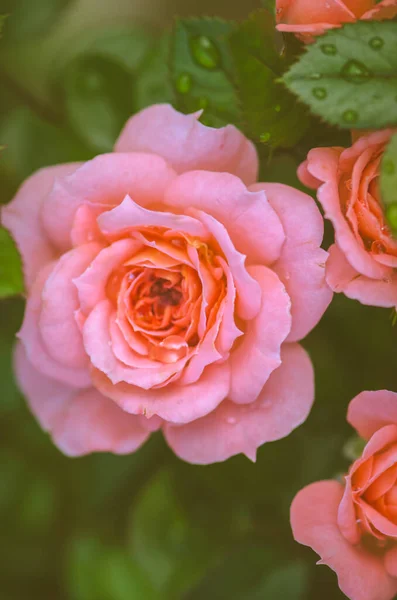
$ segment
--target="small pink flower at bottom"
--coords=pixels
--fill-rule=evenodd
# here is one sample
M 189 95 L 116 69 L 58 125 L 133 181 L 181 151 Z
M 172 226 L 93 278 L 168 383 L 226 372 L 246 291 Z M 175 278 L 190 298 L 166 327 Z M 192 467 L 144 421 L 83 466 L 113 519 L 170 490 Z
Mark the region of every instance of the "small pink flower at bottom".
M 393 131 L 389 129 L 375 132 L 361 137 L 349 148 L 333 147 L 312 149 L 309 153 L 306 161 L 299 166 L 298 175 L 303 184 L 317 190 L 317 197 L 325 212 L 325 217 L 332 222 L 335 233 L 335 244 L 329 248 L 330 257 L 327 262 L 326 277 L 328 283 L 334 292 L 341 292 L 350 298 L 358 300 L 364 304 L 383 307 L 397 307 L 397 243 L 388 226 L 380 196 L 379 183 L 380 165 L 384 151 Z
M 341 590 L 352 600 L 392 600 L 397 593 L 397 393 L 384 391 L 363 392 L 351 401 L 348 411 L 348 420 L 361 436 L 368 440 L 361 457 L 352 464 L 343 485 L 336 481 L 320 481 L 307 486 L 298 493 L 291 506 L 291 524 L 294 537 L 299 543 L 312 547 L 321 557 L 320 564 L 326 564 L 336 572 Z
M 277 30 L 294 33 L 303 41 L 307 43 L 313 42 L 316 36 L 324 34 L 327 30 L 335 28 L 347 23 L 352 23 L 358 20 L 382 20 L 391 19 L 397 15 L 397 0 L 383 0 L 379 3 L 374 0 L 276 0 L 276 12 Z
M 45 168 L 28 179 L 2 213 L 3 223 L 14 237 L 22 255 L 27 293 L 27 304 L 15 360 L 17 378 L 34 414 L 62 451 L 73 456 L 95 451 L 134 452 L 154 431 L 161 429 L 169 445 L 179 457 L 194 463 L 212 463 L 242 452 L 254 461 L 259 445 L 286 436 L 306 419 L 314 399 L 313 369 L 309 358 L 298 342 L 315 326 L 331 301 L 332 293 L 325 281 L 325 265 L 328 255 L 321 247 L 324 220 L 311 197 L 285 185 L 257 183 L 258 160 L 254 145 L 232 126 L 214 130 L 198 122 L 199 114 L 185 115 L 164 104 L 147 108 L 129 119 L 112 152 L 84 163 Z

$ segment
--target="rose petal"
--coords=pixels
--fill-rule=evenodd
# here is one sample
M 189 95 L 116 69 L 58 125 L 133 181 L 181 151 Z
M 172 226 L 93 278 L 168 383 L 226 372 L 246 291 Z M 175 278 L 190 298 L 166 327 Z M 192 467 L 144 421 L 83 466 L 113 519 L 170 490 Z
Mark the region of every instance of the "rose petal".
M 78 295 L 72 279 L 79 276 L 89 265 L 101 249 L 101 245 L 97 243 L 91 243 L 72 250 L 61 256 L 44 284 L 41 296 L 42 305 L 38 324 L 42 340 L 50 356 L 61 364 L 71 368 L 82 369 L 88 367 L 88 358 L 84 348 L 81 332 L 75 320 L 75 311 L 79 309 Z
M 334 292 L 338 293 L 343 292 L 347 297 L 357 300 L 363 304 L 374 306 L 387 307 L 397 306 L 397 274 L 390 269 L 390 274 L 384 276 L 383 279 L 372 279 L 360 274 L 352 267 L 339 247 L 334 243 L 329 249 L 329 257 L 326 266 L 326 279 L 328 284 Z
M 146 441 L 149 436 L 149 430 L 141 425 L 139 418 L 125 413 L 110 400 L 104 397 L 93 388 L 80 391 L 44 376 L 36 370 L 28 360 L 22 346 L 18 345 L 16 350 L 15 361 L 16 370 L 21 387 L 26 397 L 30 407 L 44 429 L 50 432 L 56 445 L 66 454 L 70 456 L 78 456 L 98 451 L 108 451 L 118 454 L 124 454 L 133 452 Z
M 256 180 L 258 168 L 258 159 L 254 145 L 240 132 L 232 125 L 218 129 L 207 127 L 200 123 L 198 119 L 201 113 L 185 115 L 175 110 L 171 105 L 160 104 L 148 107 L 130 118 L 120 135 L 115 147 L 116 152 L 148 152 L 164 157 L 171 166 L 179 173 L 199 169 L 220 172 L 224 171 L 237 175 L 248 185 Z
M 282 349 L 282 365 L 273 372 L 257 400 L 249 405 L 242 406 L 226 400 L 214 411 L 207 416 L 185 425 L 177 426 L 168 423 L 164 424 L 164 434 L 168 443 L 176 454 L 182 459 L 195 464 L 208 464 L 225 460 L 236 454 L 245 453 L 251 460 L 255 460 L 257 448 L 266 442 L 273 441 L 286 436 L 306 419 L 314 399 L 314 386 L 312 365 L 305 351 L 297 344 L 286 344 Z
M 155 390 L 145 390 L 131 385 L 123 384 L 114 385 L 100 371 L 94 371 L 92 375 L 96 387 L 106 396 L 112 399 L 125 411 L 134 414 L 140 414 L 149 417 L 156 415 L 171 423 L 189 423 L 213 411 L 228 394 L 230 383 L 230 368 L 227 362 L 219 365 L 212 365 L 206 368 L 198 382 L 188 385 L 181 385 L 177 382 Z
M 321 557 L 321 564 L 327 564 L 337 575 L 340 588 L 351 600 L 391 600 L 397 592 L 397 581 L 393 578 L 389 577 L 382 563 L 382 558 L 371 554 L 367 551 L 351 544 L 342 536 L 337 524 L 337 512 L 343 493 L 343 488 L 337 481 L 320 481 L 307 486 L 298 493 L 291 506 L 291 526 L 295 540 L 302 544 L 309 546 Z
M 196 171 L 182 174 L 175 180 L 167 191 L 165 199 L 165 203 L 182 211 L 195 208 L 209 214 L 223 224 L 237 249 L 247 256 L 251 263 L 272 264 L 280 255 L 281 248 L 285 238 L 284 232 L 279 218 L 269 203 L 263 191 L 254 192 L 248 191 L 244 184 L 237 178 L 227 173 L 215 173 L 200 171 Z
M 359 543 L 361 536 L 359 528 L 356 519 L 356 514 L 352 494 L 351 478 L 348 476 L 345 477 L 345 489 L 338 509 L 337 522 L 339 529 L 348 542 L 354 545 Z
M 379 390 L 377 391 L 363 391 L 351 400 L 348 409 L 347 421 L 357 430 L 358 434 L 368 440 L 375 432 L 390 424 L 397 425 L 397 393 L 385 390 Z
M 39 320 L 42 308 L 42 291 L 46 281 L 52 270 L 56 264 L 53 263 L 44 268 L 39 274 L 34 284 L 31 289 L 26 305 L 23 323 L 21 328 L 17 336 L 21 341 L 27 354 L 28 358 L 37 370 L 47 376 L 67 384 L 73 387 L 88 387 L 91 381 L 88 369 L 85 367 L 80 369 L 72 368 L 62 365 L 51 357 L 47 351 L 40 334 L 39 324 Z
M 291 299 L 292 328 L 286 341 L 297 341 L 306 336 L 320 320 L 332 299 L 332 293 L 325 281 L 325 264 L 327 260 L 328 254 L 320 248 L 323 236 L 323 221 L 320 213 L 313 199 L 305 193 L 285 185 L 272 183 L 268 184 L 259 183 L 251 188 L 264 190 L 271 205 L 279 216 L 286 234 L 286 239 L 280 258 L 273 268 L 284 284 Z
M 232 377 L 229 399 L 241 405 L 255 401 L 270 375 L 281 363 L 280 349 L 291 328 L 291 302 L 283 284 L 275 273 L 263 265 L 249 268 L 250 273 L 260 285 L 262 290 L 262 302 L 260 311 L 256 318 L 248 322 L 246 331 L 239 346 L 232 354 L 230 360 Z
M 133 197 L 136 202 L 145 206 L 161 203 L 166 188 L 175 177 L 175 173 L 161 157 L 148 154 L 112 154 L 100 155 L 85 163 L 70 176 L 59 178 L 55 183 L 52 191 L 46 198 L 43 205 L 42 218 L 45 230 L 53 243 L 61 250 L 67 250 L 71 244 L 71 234 L 73 223 L 77 209 L 83 204 L 103 205 L 105 211 L 122 202 L 126 195 Z
M 28 178 L 19 189 L 13 200 L 1 210 L 1 220 L 3 225 L 12 235 L 22 256 L 26 286 L 30 289 L 40 269 L 53 260 L 56 254 L 42 227 L 40 219 L 40 212 L 45 196 L 50 192 L 57 177 L 63 177 L 70 174 L 79 167 L 79 163 L 51 166 L 40 170 Z

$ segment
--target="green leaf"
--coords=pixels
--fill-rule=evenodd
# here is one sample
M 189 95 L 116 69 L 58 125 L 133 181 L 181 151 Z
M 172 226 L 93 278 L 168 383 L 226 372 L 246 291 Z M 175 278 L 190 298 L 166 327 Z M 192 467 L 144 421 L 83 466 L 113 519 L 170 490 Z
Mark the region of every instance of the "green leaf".
M 79 134 L 85 142 L 98 152 L 106 152 L 111 150 L 123 126 L 133 111 L 133 81 L 130 73 L 114 61 L 95 55 L 72 61 L 65 72 L 65 102 L 68 115 L 75 132 Z
M 305 600 L 307 596 L 309 580 L 309 568 L 302 562 L 295 562 L 283 567 L 267 573 L 252 594 L 245 596 L 245 600 Z
M 23 280 L 23 276 L 21 258 L 13 240 L 9 234 L 4 228 L 0 228 L 0 298 L 4 298 L 10 296 L 22 293 L 24 289 Z
M 133 558 L 152 579 L 152 583 L 158 591 L 176 598 L 198 580 L 207 564 L 210 554 L 210 549 L 206 540 L 201 531 L 196 530 L 180 507 L 173 489 L 171 476 L 167 470 L 162 470 L 146 485 L 138 499 L 131 516 L 130 530 L 130 546 Z
M 61 12 L 70 2 L 70 0 L 35 0 L 33 3 L 32 0 L 2 0 L 1 7 L 2 12 L 9 14 L 9 18 L 4 36 L 5 39 L 23 41 L 35 35 L 45 33 L 48 29 L 59 17 Z
M 395 236 L 397 233 L 397 134 L 394 134 L 391 139 L 385 151 L 382 159 L 380 180 L 382 200 L 386 208 L 386 218 Z
M 171 74 L 176 96 L 176 107 L 183 112 L 188 113 L 204 109 L 202 120 L 207 125 L 218 127 L 238 122 L 240 114 L 236 92 L 230 76 L 232 68 L 232 62 L 227 37 L 234 28 L 233 23 L 224 21 L 214 18 L 177 19 L 174 28 L 171 52 Z
M 155 45 L 146 57 L 137 71 L 134 84 L 134 103 L 136 110 L 140 110 L 150 105 L 158 103 L 174 103 L 175 97 L 175 92 L 169 80 L 169 67 L 165 58 L 169 56 L 171 36 L 166 32 Z
M 308 46 L 305 53 L 283 78 L 285 84 L 291 90 L 304 102 L 308 104 L 313 112 L 332 124 L 345 128 L 379 128 L 397 124 L 397 22 L 386 21 L 380 22 L 359 21 L 330 31 Z
M 274 148 L 280 146 L 289 147 L 295 145 L 305 132 L 309 123 L 305 107 L 297 103 L 295 98 L 277 82 L 284 69 L 284 60 L 281 56 L 282 47 L 278 33 L 274 28 L 274 20 L 267 11 L 262 10 L 253 14 L 230 36 L 230 40 L 236 71 L 236 78 L 243 115 L 245 129 L 251 138 L 263 142 Z

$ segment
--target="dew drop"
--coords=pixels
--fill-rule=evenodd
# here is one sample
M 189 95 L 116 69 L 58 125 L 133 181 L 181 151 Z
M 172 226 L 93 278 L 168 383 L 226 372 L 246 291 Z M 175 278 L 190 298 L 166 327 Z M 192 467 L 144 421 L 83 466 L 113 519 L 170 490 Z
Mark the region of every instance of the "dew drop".
M 260 141 L 264 143 L 266 143 L 270 140 L 271 136 L 272 135 L 268 132 L 267 132 L 260 134 Z
M 312 90 L 312 93 L 314 97 L 320 100 L 325 99 L 327 95 L 327 92 L 325 88 L 323 88 L 317 87 Z
M 227 417 L 226 421 L 228 424 L 233 425 L 237 423 L 237 419 L 235 417 L 229 416 L 231 417 Z
M 358 61 L 353 59 L 348 61 L 344 66 L 341 71 L 341 75 L 348 81 L 352 83 L 361 83 L 365 82 L 368 78 L 372 76 L 371 71 L 362 63 Z
M 321 47 L 321 51 L 326 55 L 335 55 L 337 52 L 336 46 L 333 44 L 324 44 L 319 47 Z
M 198 105 L 199 109 L 205 109 L 208 107 L 209 103 L 209 102 L 208 98 L 204 97 L 200 97 L 198 100 Z
M 218 49 L 212 41 L 208 37 L 200 35 L 190 38 L 190 47 L 194 60 L 202 67 L 208 69 L 215 69 L 220 66 L 221 57 Z
M 281 110 L 281 105 L 277 104 L 274 108 L 274 109 L 278 114 Z
M 384 45 L 384 41 L 382 38 L 378 37 L 375 37 L 371 39 L 370 38 L 369 45 L 373 50 L 380 50 Z
M 322 78 L 322 75 L 319 73 L 313 73 L 309 76 L 311 80 L 318 80 Z
M 342 116 L 345 122 L 347 123 L 351 123 L 351 124 L 356 122 L 358 118 L 358 114 L 355 110 L 349 109 L 345 111 Z
M 191 76 L 187 73 L 181 73 L 177 79 L 176 84 L 176 88 L 179 93 L 183 94 L 187 94 L 190 90 L 192 86 L 192 80 Z

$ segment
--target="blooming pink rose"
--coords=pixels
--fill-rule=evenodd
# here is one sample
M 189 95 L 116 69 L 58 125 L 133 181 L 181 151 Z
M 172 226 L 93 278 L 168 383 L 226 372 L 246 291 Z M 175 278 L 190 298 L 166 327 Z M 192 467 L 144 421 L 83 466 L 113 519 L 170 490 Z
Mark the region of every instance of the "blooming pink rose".
M 322 481 L 311 484 L 298 493 L 291 506 L 291 523 L 294 536 L 297 541 L 314 549 L 321 557 L 320 563 L 330 566 L 337 574 L 340 588 L 352 600 L 392 600 L 397 592 L 397 393 L 384 391 L 362 392 L 350 402 L 347 419 L 362 437 L 369 440 L 361 456 L 350 468 L 344 486 L 336 481 Z
M 379 20 L 390 19 L 397 15 L 397 0 L 383 0 L 378 3 L 374 0 L 276 0 L 276 17 L 278 30 L 297 34 L 303 41 L 310 42 L 314 41 L 314 36 L 321 35 L 327 30 L 340 26 L 345 23 L 354 22 L 358 20 Z
M 129 119 L 112 154 L 101 155 L 86 163 L 44 168 L 26 181 L 3 214 L 3 222 L 13 235 L 23 257 L 28 299 L 16 355 L 16 374 L 33 412 L 61 450 L 72 456 L 102 450 L 124 453 L 135 451 L 153 431 L 161 429 L 176 454 L 193 463 L 212 463 L 242 452 L 255 460 L 256 450 L 262 443 L 285 436 L 306 419 L 313 400 L 313 373 L 309 358 L 297 342 L 314 327 L 330 302 L 332 293 L 325 282 L 326 252 L 320 248 L 323 232 L 322 218 L 311 197 L 279 184 L 255 184 L 258 164 L 254 146 L 233 125 L 216 130 L 198 123 L 198 114 L 184 116 L 165 104 L 148 108 Z
M 317 148 L 310 151 L 307 160 L 299 167 L 298 174 L 302 182 L 309 187 L 318 188 L 317 196 L 324 209 L 326 217 L 331 220 L 335 231 L 335 244 L 330 247 L 330 257 L 327 262 L 326 275 L 327 282 L 335 292 L 342 292 L 350 298 L 356 299 L 365 304 L 384 307 L 393 307 L 397 305 L 397 243 L 386 223 L 379 190 L 379 173 L 382 154 L 391 135 L 392 130 L 384 130 L 361 137 L 349 148 Z

